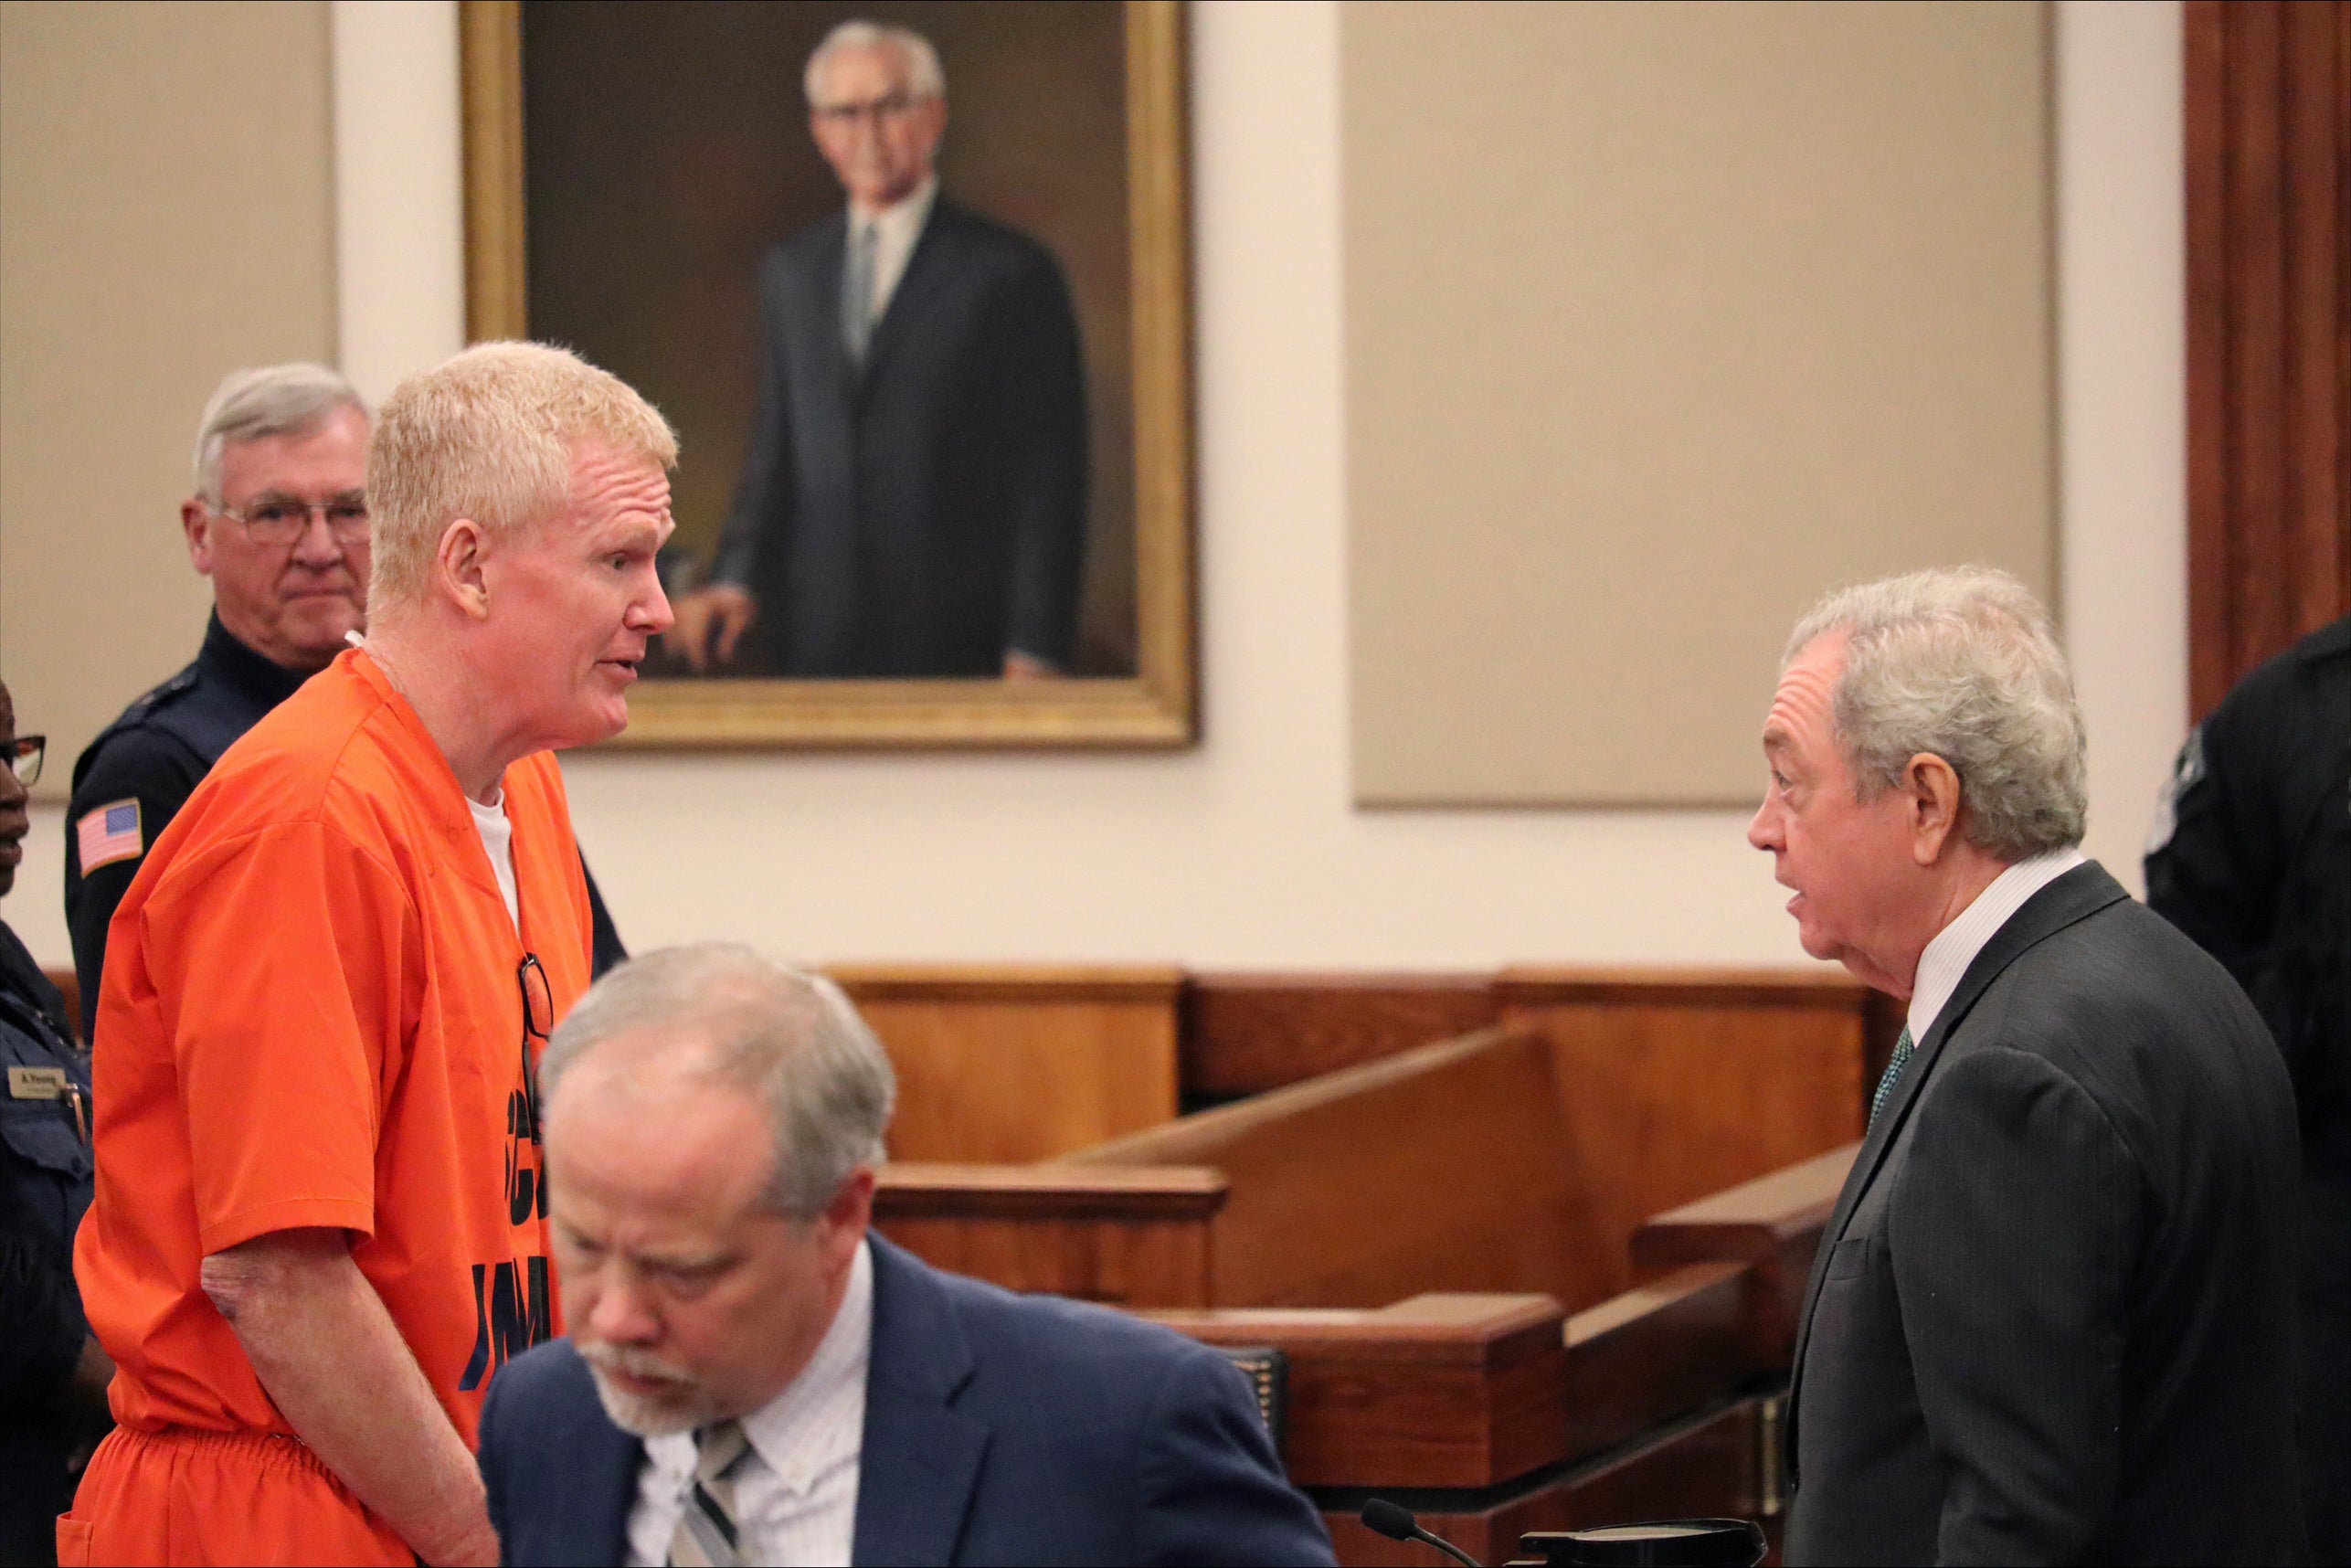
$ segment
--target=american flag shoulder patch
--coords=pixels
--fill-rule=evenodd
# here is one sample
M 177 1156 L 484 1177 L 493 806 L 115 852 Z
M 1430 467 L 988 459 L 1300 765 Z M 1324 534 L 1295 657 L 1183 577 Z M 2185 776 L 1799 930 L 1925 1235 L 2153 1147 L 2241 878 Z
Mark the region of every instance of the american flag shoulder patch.
M 144 850 L 140 804 L 136 798 L 129 798 L 100 806 L 83 815 L 76 824 L 81 872 L 84 876 L 107 864 L 140 858 Z

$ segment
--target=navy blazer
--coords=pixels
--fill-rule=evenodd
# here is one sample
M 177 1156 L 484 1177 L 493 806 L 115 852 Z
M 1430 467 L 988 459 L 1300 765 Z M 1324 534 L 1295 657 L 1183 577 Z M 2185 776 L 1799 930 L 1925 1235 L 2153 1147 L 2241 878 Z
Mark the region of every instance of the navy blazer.
M 935 1269 L 874 1235 L 874 1329 L 853 1555 L 854 1563 L 1331 1563 L 1332 1547 L 1315 1507 L 1285 1480 L 1245 1380 L 1222 1355 L 1170 1330 L 1103 1308 L 1048 1297 L 1023 1297 Z M 480 1462 L 508 1564 L 617 1564 L 625 1559 L 627 1520 L 636 1499 L 642 1445 L 606 1417 L 586 1364 L 565 1338 L 514 1360 L 493 1380 L 482 1416 Z

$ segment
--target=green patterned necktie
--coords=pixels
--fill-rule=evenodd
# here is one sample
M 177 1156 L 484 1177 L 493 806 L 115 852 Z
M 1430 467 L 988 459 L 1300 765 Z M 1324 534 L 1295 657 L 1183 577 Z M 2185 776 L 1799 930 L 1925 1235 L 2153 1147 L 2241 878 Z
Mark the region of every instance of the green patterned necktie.
M 1909 1029 L 1906 1025 L 1899 1037 L 1892 1055 L 1872 1097 L 1869 1126 L 1872 1127 L 1890 1097 L 1912 1054 L 1914 1042 Z

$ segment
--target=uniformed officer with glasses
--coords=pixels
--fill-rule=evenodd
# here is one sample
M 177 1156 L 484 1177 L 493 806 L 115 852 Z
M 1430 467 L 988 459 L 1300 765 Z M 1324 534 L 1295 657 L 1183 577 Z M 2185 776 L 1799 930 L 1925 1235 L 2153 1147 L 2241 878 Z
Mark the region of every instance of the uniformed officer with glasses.
M 215 605 L 201 649 L 193 663 L 136 700 L 87 747 L 75 764 L 67 827 L 66 909 L 79 988 L 81 1037 L 90 1039 L 97 1012 L 109 923 L 147 853 L 222 753 L 251 726 L 344 649 L 348 633 L 363 630 L 370 554 L 365 479 L 370 412 L 355 389 L 329 367 L 299 363 L 234 372 L 222 382 L 203 413 L 194 453 L 196 491 L 181 506 L 181 524 L 194 568 L 213 581 Z M 627 955 L 590 878 L 598 973 Z
M 0 1071 L 5 1071 L 5 1097 L 0 1097 L 0 1563 L 54 1562 L 54 1517 L 70 1505 L 76 1472 L 109 1424 L 105 1393 L 112 1365 L 89 1332 L 71 1268 L 70 1241 L 93 1196 L 89 1060 L 75 1045 L 62 998 L 5 922 L 0 919 Z M 0 682 L 0 897 L 13 887 L 28 824 L 27 789 L 39 777 L 45 748 L 42 736 L 17 734 L 11 694 Z

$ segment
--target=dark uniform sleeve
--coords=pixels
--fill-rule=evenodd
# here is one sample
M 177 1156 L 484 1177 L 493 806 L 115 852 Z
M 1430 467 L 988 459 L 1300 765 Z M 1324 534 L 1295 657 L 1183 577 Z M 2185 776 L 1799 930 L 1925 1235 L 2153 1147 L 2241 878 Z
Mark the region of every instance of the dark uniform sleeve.
M 0 1337 L 0 1404 L 17 1408 L 46 1397 L 66 1383 L 75 1369 L 87 1330 L 70 1269 L 60 1268 L 47 1248 L 12 1229 L 0 1234 L 0 1320 L 11 1325 L 8 1333 Z
M 81 1039 L 92 1040 L 101 983 L 108 927 L 116 909 L 154 844 L 208 769 L 182 742 L 154 728 L 142 726 L 104 736 L 80 768 L 65 823 L 66 851 L 65 908 L 79 989 Z M 89 814 L 125 800 L 138 802 L 141 855 L 110 862 L 85 877 L 81 864 L 79 825 Z
M 65 1100 L 20 1099 L 12 1093 L 0 1102 L 0 1406 L 17 1413 L 61 1387 L 74 1369 L 88 1332 L 69 1261 L 72 1234 L 90 1200 L 93 1167 L 82 1124 Z M 24 998 L 0 1002 L 0 1065 L 66 1073 L 87 1102 L 88 1076 L 85 1063 L 64 1040 L 50 1037 Z
M 2144 862 L 2148 905 L 2219 960 L 2250 993 L 2271 944 L 2282 873 L 2276 780 L 2269 776 L 2268 762 L 2279 748 L 2276 736 L 2261 736 L 2257 729 L 2270 705 L 2263 686 L 2249 681 L 2187 737 L 2166 789 Z
M 629 954 L 612 921 L 591 870 L 582 855 L 582 870 L 590 907 L 592 930 L 591 973 L 593 978 L 600 978 L 610 969 L 628 959 Z

